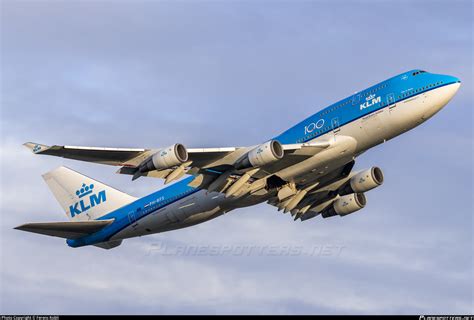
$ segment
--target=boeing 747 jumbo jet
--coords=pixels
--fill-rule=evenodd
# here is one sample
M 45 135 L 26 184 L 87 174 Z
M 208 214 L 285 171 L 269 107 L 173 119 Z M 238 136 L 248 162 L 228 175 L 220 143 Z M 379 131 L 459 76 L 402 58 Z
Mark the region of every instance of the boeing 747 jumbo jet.
M 352 172 L 356 157 L 371 148 L 397 136 L 421 124 L 440 110 L 453 98 L 460 86 L 460 80 L 453 76 L 434 74 L 419 70 L 413 70 L 396 76 L 352 95 L 316 113 L 277 136 L 261 144 L 248 147 L 202 148 L 189 149 L 178 143 L 165 148 L 147 149 L 107 148 L 67 146 L 49 146 L 29 142 L 24 144 L 35 154 L 55 156 L 121 167 L 116 173 L 131 175 L 133 180 L 142 177 L 163 178 L 166 184 L 188 175 L 184 179 L 142 198 L 136 198 L 65 167 L 60 167 L 43 175 L 45 181 L 69 218 L 69 222 L 27 223 L 15 229 L 64 238 L 70 247 L 95 246 L 107 249 L 119 246 L 123 239 L 188 227 L 217 217 L 234 209 L 266 202 L 297 219 L 305 221 L 319 215 L 324 218 L 348 215 L 366 207 L 366 192 L 381 185 L 384 181 L 382 170 L 376 166 L 359 172 Z

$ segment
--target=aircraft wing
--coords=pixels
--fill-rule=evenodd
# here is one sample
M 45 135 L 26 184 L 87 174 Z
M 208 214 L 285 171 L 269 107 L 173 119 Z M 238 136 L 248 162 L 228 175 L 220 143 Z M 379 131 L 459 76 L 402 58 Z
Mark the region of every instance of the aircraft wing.
M 55 156 L 71 159 L 121 167 L 116 173 L 133 175 L 133 179 L 143 176 L 162 178 L 168 183 L 181 177 L 185 174 L 202 174 L 214 177 L 233 168 L 251 151 L 259 148 L 259 146 L 243 147 L 199 148 L 185 148 L 186 157 L 181 161 L 165 158 L 176 152 L 179 158 L 179 150 L 184 147 L 179 144 L 164 148 L 115 148 L 95 147 L 47 145 L 30 142 L 23 144 L 35 154 Z M 275 163 L 268 165 L 263 165 L 253 178 L 260 178 L 306 159 L 329 146 L 329 141 L 310 144 L 289 144 L 280 146 L 284 155 Z M 233 174 L 241 175 L 250 168 L 241 168 L 241 170 L 233 170 Z M 157 160 L 153 157 L 160 158 Z
M 117 166 L 136 167 L 149 157 L 156 153 L 162 149 L 130 148 L 89 147 L 79 146 L 61 146 L 57 145 L 49 146 L 31 142 L 23 144 L 35 154 L 48 155 L 83 161 L 103 164 Z M 238 148 L 232 147 L 227 148 L 214 148 L 186 149 L 191 156 L 190 159 L 198 166 L 211 162 L 235 151 Z

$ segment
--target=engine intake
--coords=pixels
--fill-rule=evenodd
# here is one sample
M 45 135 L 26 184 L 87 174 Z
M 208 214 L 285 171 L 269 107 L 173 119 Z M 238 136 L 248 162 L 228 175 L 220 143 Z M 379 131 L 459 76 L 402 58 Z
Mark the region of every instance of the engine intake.
M 336 215 L 343 216 L 350 214 L 359 210 L 365 207 L 367 201 L 365 195 L 362 193 L 355 193 L 351 194 L 342 196 L 337 199 L 330 205 L 324 209 L 321 213 L 322 217 L 325 218 L 331 217 Z
M 276 140 L 271 140 L 263 144 L 262 144 L 248 152 L 246 156 L 242 160 L 236 164 L 236 168 L 241 169 L 241 168 L 258 167 L 277 161 L 283 158 L 284 154 L 284 151 L 281 143 Z
M 381 169 L 377 167 L 372 167 L 356 174 L 346 183 L 338 190 L 338 195 L 345 195 L 353 193 L 359 193 L 366 192 L 379 186 L 383 183 L 384 179 L 383 174 Z
M 139 166 L 139 172 L 146 172 L 156 170 L 161 170 L 166 169 L 182 164 L 188 160 L 188 153 L 185 147 L 182 144 L 178 143 L 162 149 L 161 149 Z

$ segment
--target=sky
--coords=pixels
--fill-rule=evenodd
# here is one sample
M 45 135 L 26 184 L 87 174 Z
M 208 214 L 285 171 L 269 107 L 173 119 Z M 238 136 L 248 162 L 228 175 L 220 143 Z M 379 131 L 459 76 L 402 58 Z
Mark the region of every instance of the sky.
M 472 1 L 25 1 L 1 0 L 1 52 L 0 313 L 41 314 L 389 314 L 473 313 L 473 106 L 473 18 Z M 28 222 L 66 221 L 65 215 L 40 176 L 62 164 L 138 197 L 164 187 L 159 179 L 145 178 L 132 182 L 129 177 L 115 174 L 116 168 L 51 157 L 33 156 L 21 143 L 32 141 L 47 144 L 122 147 L 160 147 L 179 142 L 189 147 L 246 146 L 265 141 L 326 106 L 385 79 L 414 68 L 460 77 L 463 84 L 457 95 L 441 112 L 419 127 L 369 151 L 357 158 L 357 170 L 377 165 L 384 169 L 385 185 L 367 193 L 368 203 L 365 209 L 349 216 L 296 222 L 267 204 L 236 210 L 214 220 L 190 228 L 127 240 L 113 251 L 93 247 L 69 248 L 64 240 L 13 230 L 15 226 Z

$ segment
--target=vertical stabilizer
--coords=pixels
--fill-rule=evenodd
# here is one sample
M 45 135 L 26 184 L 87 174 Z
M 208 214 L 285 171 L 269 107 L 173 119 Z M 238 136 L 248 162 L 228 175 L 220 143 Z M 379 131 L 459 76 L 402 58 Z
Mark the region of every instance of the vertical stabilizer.
M 136 200 L 136 198 L 90 178 L 66 167 L 60 167 L 43 175 L 44 180 L 66 213 L 69 219 L 73 221 L 84 221 L 97 219 Z

